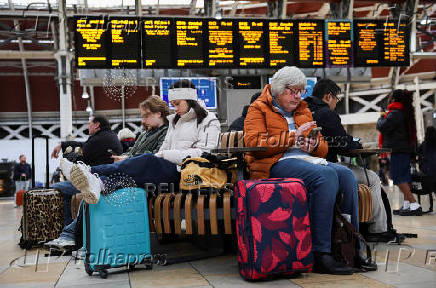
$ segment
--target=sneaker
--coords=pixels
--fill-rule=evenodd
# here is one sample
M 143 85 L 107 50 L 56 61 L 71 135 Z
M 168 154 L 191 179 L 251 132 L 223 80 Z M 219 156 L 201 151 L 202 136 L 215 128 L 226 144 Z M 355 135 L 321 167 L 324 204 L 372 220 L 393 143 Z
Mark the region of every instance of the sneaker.
M 65 158 L 62 158 L 60 161 L 60 168 L 62 172 L 62 173 L 68 181 L 71 181 L 71 177 L 70 176 L 71 170 L 74 164 Z
M 83 260 L 85 257 L 85 251 L 83 247 L 81 248 L 80 249 L 76 251 L 72 251 L 72 256 L 76 258 L 75 259 L 79 260 Z
M 66 251 L 64 250 L 72 250 L 75 246 L 75 241 L 62 238 L 57 238 L 59 239 L 55 239 L 44 244 L 45 247 L 48 248 L 60 250 Z
M 103 185 L 99 177 L 95 175 L 90 172 L 89 166 L 83 165 L 85 164 L 74 164 L 71 170 L 71 182 L 76 188 L 82 192 L 85 201 L 89 204 L 94 204 L 98 203 L 100 197 L 100 193 Z
M 411 208 L 404 210 L 400 210 L 399 215 L 402 216 L 422 216 L 422 207 L 417 208 L 419 209 L 413 209 L 415 210 L 409 209 Z

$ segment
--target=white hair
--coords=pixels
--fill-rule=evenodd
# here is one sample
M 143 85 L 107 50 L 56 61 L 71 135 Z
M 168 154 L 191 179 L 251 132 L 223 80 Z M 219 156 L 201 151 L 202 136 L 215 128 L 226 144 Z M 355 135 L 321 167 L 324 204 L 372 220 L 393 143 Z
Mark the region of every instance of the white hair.
M 305 87 L 306 85 L 306 77 L 302 71 L 298 68 L 294 66 L 285 66 L 279 70 L 273 75 L 271 83 L 271 93 L 273 97 L 275 97 L 283 93 L 286 87 L 286 86 Z
M 124 128 L 119 131 L 117 136 L 120 141 L 124 139 L 131 138 L 135 138 L 135 134 L 128 128 Z

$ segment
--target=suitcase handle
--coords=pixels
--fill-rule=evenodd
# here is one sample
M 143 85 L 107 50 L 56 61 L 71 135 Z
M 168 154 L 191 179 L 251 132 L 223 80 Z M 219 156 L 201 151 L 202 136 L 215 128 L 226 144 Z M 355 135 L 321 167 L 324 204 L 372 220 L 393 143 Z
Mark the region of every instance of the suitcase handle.
M 41 138 L 45 139 L 46 143 L 46 180 L 45 187 L 48 188 L 49 188 L 49 136 L 47 135 L 37 135 L 32 137 L 32 188 L 35 188 L 35 157 L 34 140 L 37 138 Z

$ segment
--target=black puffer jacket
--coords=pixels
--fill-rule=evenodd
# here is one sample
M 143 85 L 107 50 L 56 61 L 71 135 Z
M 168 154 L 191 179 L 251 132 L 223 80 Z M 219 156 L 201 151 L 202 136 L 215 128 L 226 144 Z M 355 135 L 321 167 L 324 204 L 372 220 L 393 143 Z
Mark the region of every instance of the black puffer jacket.
M 94 166 L 113 163 L 112 154 L 107 150 L 110 149 L 117 155 L 120 155 L 123 151 L 122 146 L 117 136 L 114 132 L 109 129 L 105 130 L 99 130 L 94 134 L 90 136 L 86 142 L 69 141 L 65 141 L 61 143 L 63 152 L 69 146 L 73 147 L 73 149 L 76 147 L 82 147 L 84 163 L 88 165 Z
M 313 118 L 316 122 L 318 127 L 322 127 L 321 133 L 325 139 L 329 144 L 329 150 L 326 159 L 331 162 L 337 162 L 337 155 L 342 154 L 354 149 L 362 148 L 361 144 L 357 141 L 353 141 L 353 137 L 347 133 L 341 123 L 340 115 L 335 111 L 331 110 L 327 103 L 316 97 L 307 97 L 304 101 L 308 102 L 309 108 L 312 112 Z
M 403 112 L 400 110 L 392 110 L 385 119 L 383 116 L 378 119 L 376 128 L 383 134 L 383 148 L 391 148 L 393 153 L 410 153 L 414 152 L 414 148 L 410 144 L 409 137 L 409 133 L 407 127 L 405 123 L 405 118 Z

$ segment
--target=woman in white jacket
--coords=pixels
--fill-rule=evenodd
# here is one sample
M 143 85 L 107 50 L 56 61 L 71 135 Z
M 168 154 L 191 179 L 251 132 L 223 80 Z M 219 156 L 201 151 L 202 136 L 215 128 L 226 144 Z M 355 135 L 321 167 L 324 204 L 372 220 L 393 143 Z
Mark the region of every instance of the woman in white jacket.
M 189 80 L 183 80 L 175 83 L 169 88 L 168 98 L 176 113 L 168 116 L 169 128 L 165 140 L 157 154 L 144 154 L 111 164 L 88 167 L 82 164 L 63 165 L 67 171 L 62 171 L 71 176 L 72 184 L 83 193 L 89 204 L 98 203 L 101 190 L 104 188 L 101 180 L 95 174 L 101 177 L 120 173 L 131 177 L 138 186 L 147 186 L 151 184 L 162 187 L 172 183 L 178 183 L 180 179 L 180 166 L 186 156 L 199 157 L 203 152 L 207 152 L 217 146 L 220 130 L 220 124 L 214 113 L 208 112 L 198 103 L 195 86 Z

